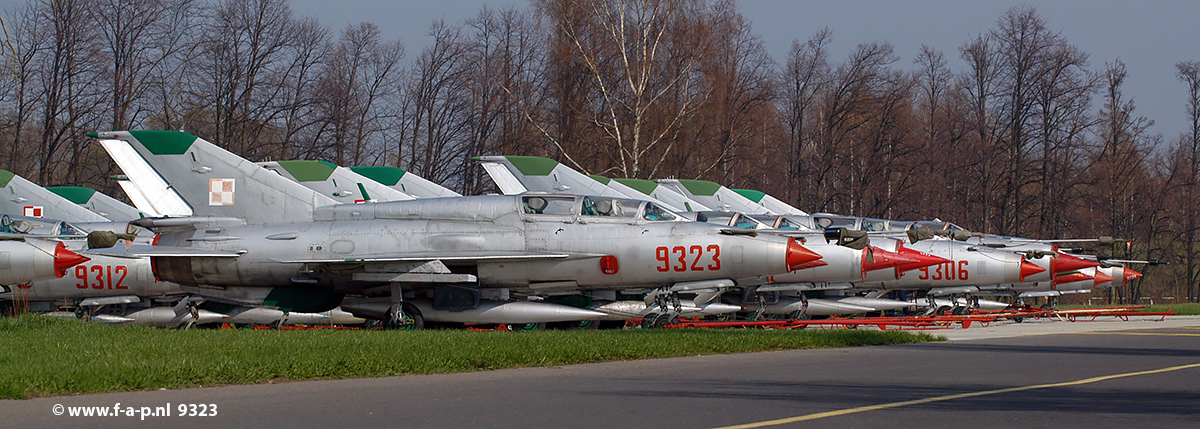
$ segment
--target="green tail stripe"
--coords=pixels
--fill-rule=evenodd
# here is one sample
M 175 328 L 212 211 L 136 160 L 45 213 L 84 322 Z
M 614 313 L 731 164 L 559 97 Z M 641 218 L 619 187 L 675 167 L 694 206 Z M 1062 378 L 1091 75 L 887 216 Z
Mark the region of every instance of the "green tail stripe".
M 760 203 L 766 194 L 761 191 L 746 189 L 734 189 L 734 193 L 735 192 L 751 200 L 756 203 Z
M 315 181 L 319 182 L 328 180 L 338 165 L 324 161 L 294 160 L 292 161 L 279 161 L 278 164 L 286 170 L 297 180 L 303 182 L 311 182 Z
M 369 178 L 386 186 L 393 187 L 401 180 L 406 173 L 405 169 L 387 166 L 360 166 L 358 167 L 350 167 L 351 170 L 361 175 Z
M 96 191 L 90 188 L 73 186 L 57 186 L 55 187 L 46 187 L 47 190 L 71 201 L 76 204 L 82 205 L 87 203 L 94 195 Z

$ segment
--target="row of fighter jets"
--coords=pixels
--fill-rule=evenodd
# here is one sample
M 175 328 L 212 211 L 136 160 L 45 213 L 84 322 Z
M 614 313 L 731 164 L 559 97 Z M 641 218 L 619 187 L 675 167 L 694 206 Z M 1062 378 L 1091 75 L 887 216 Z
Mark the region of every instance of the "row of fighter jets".
M 731 315 L 801 317 L 885 311 L 923 306 L 1006 305 L 977 298 L 981 295 L 1054 296 L 1122 285 L 1141 276 L 1127 262 L 1066 254 L 1056 241 L 973 234 L 945 221 L 904 222 L 803 212 L 761 192 L 729 189 L 709 181 L 612 179 L 585 175 L 547 158 L 494 156 L 476 158 L 505 195 L 464 196 L 403 170 L 386 167 L 343 167 L 320 161 L 250 162 L 189 133 L 173 131 L 120 131 L 91 134 L 125 173 L 117 179 L 136 209 L 88 188 L 43 188 L 8 172 L 0 173 L 0 239 L 0 298 L 51 310 L 66 302 L 82 316 L 109 322 L 174 326 L 213 323 L 355 323 L 369 318 L 397 328 L 421 328 L 426 322 L 489 323 L 536 326 L 557 321 L 590 328 L 600 321 L 644 320 L 647 325 L 663 325 L 681 317 Z M 925 291 L 926 300 L 905 301 L 883 298 L 893 290 Z M 809 298 L 816 290 L 827 298 Z

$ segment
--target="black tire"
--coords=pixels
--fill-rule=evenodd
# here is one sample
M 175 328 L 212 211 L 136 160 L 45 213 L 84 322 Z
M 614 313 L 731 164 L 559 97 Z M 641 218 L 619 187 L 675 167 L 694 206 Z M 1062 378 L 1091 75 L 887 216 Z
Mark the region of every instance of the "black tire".
M 600 328 L 602 321 L 596 320 L 584 320 L 586 321 L 569 322 L 568 329 L 573 330 L 596 330 Z
M 641 324 L 642 328 L 655 328 L 655 323 L 657 319 L 660 315 L 659 313 L 650 313 L 643 316 Z
M 546 323 L 541 323 L 515 324 L 507 324 L 510 331 L 531 331 L 546 330 Z

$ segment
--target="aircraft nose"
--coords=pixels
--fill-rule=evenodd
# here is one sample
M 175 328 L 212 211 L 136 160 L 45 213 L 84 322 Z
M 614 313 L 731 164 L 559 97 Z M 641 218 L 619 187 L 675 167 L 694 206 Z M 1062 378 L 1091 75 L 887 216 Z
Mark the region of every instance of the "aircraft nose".
M 1124 269 L 1124 282 L 1128 283 L 1133 280 L 1143 277 L 1144 275 L 1130 268 L 1126 267 Z
M 906 264 L 899 267 L 900 272 L 912 270 L 944 263 L 951 262 L 949 259 L 929 254 L 912 249 L 903 246 L 899 246 L 898 253 L 906 257 L 911 258 L 917 261 L 910 264 Z
M 1074 272 L 1072 273 L 1066 274 L 1055 277 L 1052 284 L 1056 285 L 1068 283 L 1072 283 L 1091 279 L 1094 277 L 1078 272 Z
M 803 246 L 793 238 L 789 238 L 785 261 L 789 271 L 794 271 L 801 268 L 807 263 L 821 259 L 822 256 L 808 249 Z
M 908 265 L 918 263 L 918 259 L 898 253 L 894 253 L 877 247 L 871 246 L 869 252 L 864 252 L 862 264 L 862 271 L 865 275 L 866 272 Z
M 90 259 L 67 249 L 64 243 L 59 242 L 55 249 L 53 265 L 58 278 L 63 278 L 67 269 L 76 265 L 90 260 Z
M 1063 253 L 1059 252 L 1057 256 L 1052 263 L 1053 274 L 1059 274 L 1086 268 L 1100 266 L 1097 262 L 1087 260 Z
M 1037 265 L 1027 261 L 1022 258 L 1020 270 L 1020 278 L 1023 283 L 1026 277 L 1046 271 L 1045 269 Z

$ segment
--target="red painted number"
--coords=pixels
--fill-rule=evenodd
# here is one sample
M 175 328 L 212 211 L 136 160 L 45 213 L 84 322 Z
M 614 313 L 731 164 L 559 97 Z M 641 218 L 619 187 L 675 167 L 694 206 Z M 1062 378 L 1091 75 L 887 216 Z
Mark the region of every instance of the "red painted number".
M 711 271 L 716 271 L 721 269 L 721 263 L 719 259 L 720 253 L 720 247 L 716 244 L 707 246 L 708 251 L 712 252 L 712 262 L 706 268 Z
M 663 246 L 657 247 L 655 251 L 656 259 L 661 264 L 655 267 L 660 272 L 674 271 L 678 272 L 693 271 L 718 271 L 721 267 L 719 245 L 714 244 L 706 247 L 700 245 L 667 247 Z M 705 259 L 705 255 L 709 255 L 709 259 Z M 689 264 L 688 258 L 692 259 Z
M 930 272 L 930 267 L 923 267 L 918 270 L 922 273 L 918 278 L 921 280 L 969 280 L 968 261 L 958 261 L 956 270 L 955 262 L 952 261 L 935 265 L 931 276 Z
M 672 248 L 672 253 L 675 254 L 679 265 L 674 265 L 674 271 L 682 272 L 687 270 L 686 255 L 686 249 L 682 246 L 676 246 Z
M 656 250 L 656 259 L 663 264 L 659 266 L 656 269 L 660 272 L 665 272 L 670 270 L 669 265 L 668 248 L 664 247 L 658 247 Z
M 75 268 L 75 276 L 78 281 L 75 286 L 80 289 L 88 289 L 89 287 L 93 289 L 129 289 L 122 283 L 128 274 L 128 270 L 127 266 L 110 266 L 94 265 L 90 266 L 78 265 Z M 88 275 L 90 271 L 94 277 Z

